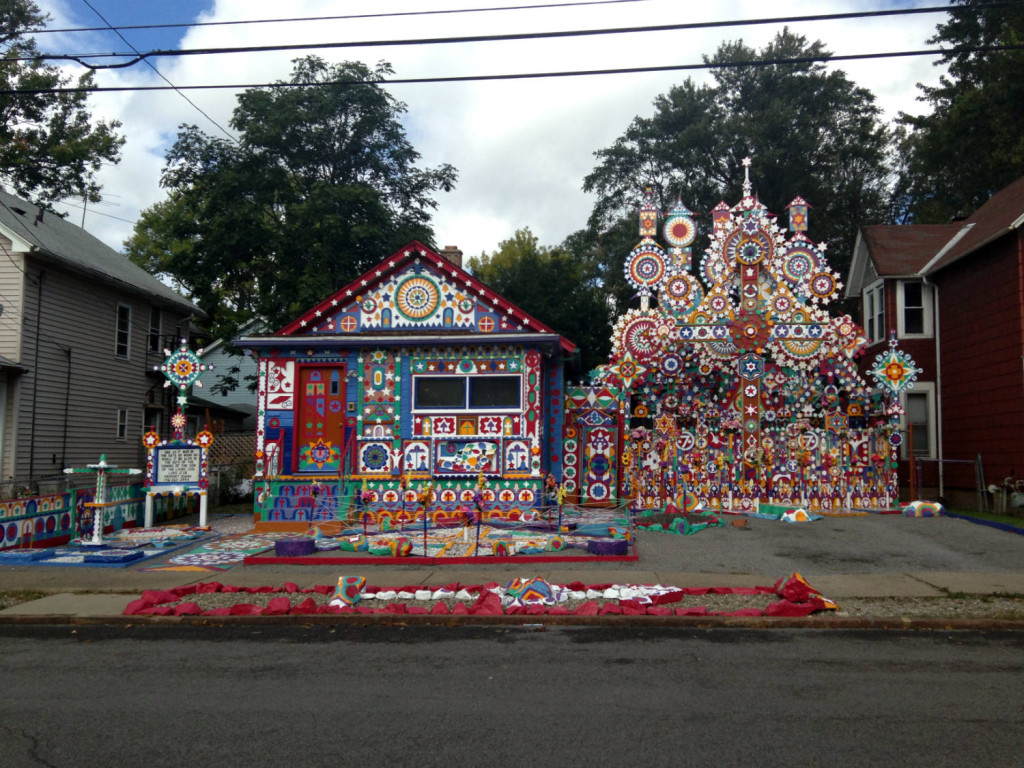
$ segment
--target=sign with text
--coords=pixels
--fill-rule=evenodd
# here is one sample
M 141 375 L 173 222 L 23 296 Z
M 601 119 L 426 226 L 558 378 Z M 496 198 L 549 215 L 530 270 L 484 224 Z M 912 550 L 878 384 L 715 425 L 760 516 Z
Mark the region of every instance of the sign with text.
M 179 447 L 159 446 L 153 449 L 154 471 L 154 485 L 198 485 L 202 478 L 202 447 Z

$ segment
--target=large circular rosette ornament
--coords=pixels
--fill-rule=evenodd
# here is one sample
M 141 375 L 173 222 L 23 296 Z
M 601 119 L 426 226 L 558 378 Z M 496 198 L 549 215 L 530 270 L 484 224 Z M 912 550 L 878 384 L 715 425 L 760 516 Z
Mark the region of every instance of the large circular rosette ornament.
M 769 232 L 763 229 L 759 228 L 750 233 L 740 230 L 735 231 L 726 237 L 723 248 L 724 255 L 727 262 L 732 263 L 738 262 L 745 265 L 753 265 L 772 260 L 774 253 L 774 242 Z
M 700 303 L 703 297 L 703 290 L 698 280 L 691 273 L 680 271 L 670 271 L 662 285 L 659 294 L 659 299 L 663 305 L 677 313 L 684 314 L 693 311 Z
M 770 323 L 763 315 L 742 313 L 729 324 L 730 336 L 735 347 L 742 352 L 753 352 L 762 356 L 772 334 L 772 327 Z
M 810 300 L 823 305 L 831 301 L 833 297 L 842 287 L 838 274 L 827 268 L 825 268 L 811 276 L 808 282 L 808 293 Z
M 676 205 L 667 215 L 663 229 L 664 240 L 672 247 L 688 247 L 693 241 L 696 234 L 696 226 L 691 216 L 691 211 L 678 200 Z
M 612 333 L 612 354 L 621 357 L 628 353 L 633 360 L 646 363 L 661 354 L 666 340 L 671 333 L 671 322 L 661 313 L 654 310 L 630 310 L 616 323 Z
M 665 276 L 668 268 L 668 262 L 665 254 L 659 245 L 646 237 L 641 243 L 632 250 L 626 261 L 625 270 L 625 276 L 628 282 L 636 289 L 650 291 L 656 288 Z
M 809 280 L 811 276 L 821 271 L 825 266 L 825 260 L 813 243 L 806 240 L 801 240 L 793 243 L 790 247 L 780 254 L 776 261 L 777 272 L 788 282 L 791 288 L 795 288 Z

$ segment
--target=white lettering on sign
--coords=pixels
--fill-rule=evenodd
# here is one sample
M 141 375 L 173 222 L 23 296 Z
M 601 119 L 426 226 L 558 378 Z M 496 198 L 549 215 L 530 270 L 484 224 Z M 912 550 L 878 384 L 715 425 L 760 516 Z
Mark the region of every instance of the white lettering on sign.
M 155 483 L 160 484 L 198 484 L 201 478 L 201 448 L 158 448 L 154 449 L 155 457 L 156 474 Z

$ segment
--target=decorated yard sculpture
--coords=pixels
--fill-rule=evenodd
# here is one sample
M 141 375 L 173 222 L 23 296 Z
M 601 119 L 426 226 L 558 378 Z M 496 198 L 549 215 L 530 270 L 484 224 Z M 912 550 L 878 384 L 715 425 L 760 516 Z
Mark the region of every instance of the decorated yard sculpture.
M 626 259 L 626 279 L 638 291 L 640 306 L 623 314 L 613 328 L 611 361 L 597 370 L 590 386 L 569 389 L 565 455 L 568 489 L 585 502 L 610 500 L 613 488 L 643 508 L 680 507 L 754 512 L 764 502 L 820 509 L 885 507 L 896 496 L 895 456 L 900 441 L 897 381 L 910 387 L 917 371 L 911 359 L 893 347 L 880 365 L 888 397 L 873 396 L 853 361 L 867 341 L 849 316 L 831 317 L 825 309 L 840 289 L 839 275 L 828 266 L 824 246 L 807 238 L 808 204 L 799 197 L 790 204 L 788 235 L 751 191 L 748 157 L 741 201 L 732 208 L 721 202 L 712 212 L 710 244 L 698 265 L 690 249 L 697 230 L 692 213 L 680 202 L 663 217 L 661 233 L 667 248 L 656 240 L 660 218 L 649 194 L 639 213 L 641 240 Z
M 163 373 L 166 379 L 164 386 L 177 388 L 177 410 L 171 417 L 173 440 L 162 440 L 157 432 L 149 431 L 143 437 L 143 444 L 147 450 L 146 493 L 144 524 L 147 528 L 154 526 L 154 497 L 158 495 L 194 495 L 199 497 L 200 526 L 207 525 L 208 452 L 213 442 L 213 434 L 205 428 L 193 440 L 183 437 L 187 421 L 185 410 L 190 386 L 203 387 L 199 378 L 203 372 L 213 368 L 201 361 L 202 349 L 192 352 L 186 340 L 182 339 L 178 350 L 164 349 L 166 358 L 161 366 L 154 366 L 154 370 Z

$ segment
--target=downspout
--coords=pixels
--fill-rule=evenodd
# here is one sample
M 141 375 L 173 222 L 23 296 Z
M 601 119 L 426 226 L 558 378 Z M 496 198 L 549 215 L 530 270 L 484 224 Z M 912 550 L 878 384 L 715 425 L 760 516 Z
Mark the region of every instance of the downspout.
M 41 270 L 38 277 L 37 303 L 33 379 L 32 408 L 32 415 L 30 429 L 30 440 L 29 483 L 34 476 L 35 441 L 37 401 L 39 373 L 40 341 L 41 333 L 40 329 L 42 296 L 45 270 Z
M 935 366 L 935 405 L 937 420 L 937 427 L 936 434 L 938 460 L 938 494 L 940 499 L 944 498 L 944 460 L 942 389 L 941 362 L 941 345 L 939 287 L 929 280 L 928 276 L 923 276 L 923 284 L 931 287 L 933 291 L 933 331 L 936 361 Z

